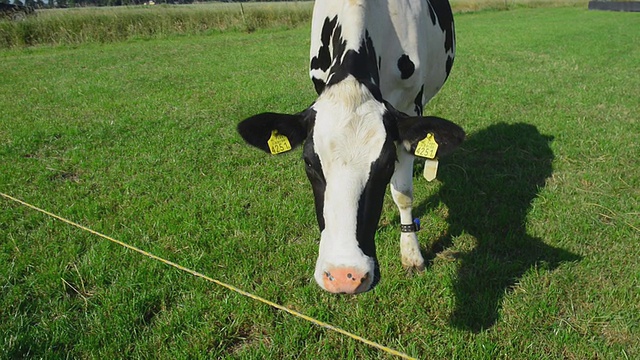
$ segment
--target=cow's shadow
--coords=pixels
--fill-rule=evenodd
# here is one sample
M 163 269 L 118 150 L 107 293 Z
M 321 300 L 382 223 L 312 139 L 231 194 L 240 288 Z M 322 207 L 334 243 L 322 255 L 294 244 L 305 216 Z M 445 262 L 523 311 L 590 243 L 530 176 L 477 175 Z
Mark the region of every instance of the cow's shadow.
M 509 124 L 499 123 L 469 136 L 461 148 L 441 164 L 438 177 L 442 184 L 440 191 L 417 206 L 414 213 L 420 216 L 442 202 L 448 209 L 448 230 L 425 251 L 425 256 L 430 264 L 438 253 L 454 257 L 460 264 L 454 284 L 454 291 L 456 304 L 450 319 L 452 326 L 474 332 L 489 328 L 495 324 L 505 293 L 509 292 L 528 270 L 539 268 L 553 270 L 563 262 L 578 261 L 581 257 L 568 251 L 547 245 L 542 239 L 528 236 L 526 226 L 527 216 L 532 208 L 532 203 L 551 175 L 554 155 L 549 145 L 553 138 L 539 133 L 535 126 L 525 124 Z M 453 252 L 455 240 L 471 242 L 471 250 Z

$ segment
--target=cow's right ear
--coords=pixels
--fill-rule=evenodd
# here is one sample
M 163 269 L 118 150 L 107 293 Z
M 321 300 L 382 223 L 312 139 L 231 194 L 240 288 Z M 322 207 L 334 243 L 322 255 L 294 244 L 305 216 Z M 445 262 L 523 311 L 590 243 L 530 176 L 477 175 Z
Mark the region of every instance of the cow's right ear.
M 403 145 L 407 151 L 413 154 L 421 156 L 417 152 L 418 145 L 425 140 L 429 141 L 429 136 L 434 145 L 433 149 L 433 154 L 425 157 L 433 158 L 446 155 L 450 153 L 462 143 L 465 138 L 465 132 L 461 127 L 448 120 L 432 116 L 425 117 L 402 117 L 398 118 L 398 133 Z
M 307 126 L 304 112 L 292 115 L 273 113 L 264 113 L 253 116 L 244 120 L 238 124 L 237 130 L 241 136 L 247 143 L 260 149 L 268 153 L 277 154 L 294 148 L 303 143 L 307 136 Z

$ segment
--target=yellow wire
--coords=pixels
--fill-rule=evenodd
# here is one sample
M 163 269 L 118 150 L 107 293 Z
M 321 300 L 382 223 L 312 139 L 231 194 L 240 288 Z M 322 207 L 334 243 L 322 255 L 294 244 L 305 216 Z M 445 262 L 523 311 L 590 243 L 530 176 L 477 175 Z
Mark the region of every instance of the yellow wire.
M 138 248 L 98 232 L 74 222 L 25 202 L 1 192 L 0 195 L 10 200 L 54 218 L 88 232 L 108 240 L 121 246 L 173 267 L 214 283 L 227 289 L 263 303 L 320 326 L 344 335 L 361 342 L 398 357 L 415 360 L 416 359 L 406 354 L 375 342 L 369 340 L 327 323 L 308 316 L 296 311 L 240 289 L 232 285 L 230 285 L 178 264 L 170 261 Z

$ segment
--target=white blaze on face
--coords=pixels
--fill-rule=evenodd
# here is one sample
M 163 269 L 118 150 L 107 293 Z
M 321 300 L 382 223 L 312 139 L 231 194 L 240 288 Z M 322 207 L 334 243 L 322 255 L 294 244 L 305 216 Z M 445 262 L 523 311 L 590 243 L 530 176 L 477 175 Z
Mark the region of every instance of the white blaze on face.
M 386 110 L 384 105 L 376 100 L 365 86 L 356 81 L 352 76 L 327 88 L 312 107 L 316 110 L 316 119 L 313 136 L 314 148 L 320 160 L 326 184 L 323 212 L 325 227 L 321 234 L 320 251 L 316 267 L 315 278 L 322 287 L 322 275 L 331 267 L 348 266 L 373 274 L 374 259 L 364 255 L 358 246 L 356 236 L 358 208 L 360 198 L 369 178 L 372 163 L 376 161 L 380 154 L 387 135 L 382 119 Z

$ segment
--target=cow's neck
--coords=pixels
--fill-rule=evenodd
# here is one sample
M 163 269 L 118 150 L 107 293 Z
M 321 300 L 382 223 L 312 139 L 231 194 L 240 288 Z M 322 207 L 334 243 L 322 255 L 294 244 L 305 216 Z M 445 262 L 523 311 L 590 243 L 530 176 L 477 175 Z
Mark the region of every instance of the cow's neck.
M 368 28 L 370 18 L 368 14 L 367 1 L 361 0 L 355 1 L 323 1 L 319 6 L 318 2 L 314 11 L 314 32 L 321 34 L 320 38 L 312 46 L 313 57 L 311 62 L 312 76 L 316 85 L 316 89 L 319 94 L 324 90 L 325 86 L 339 83 L 350 75 L 367 86 L 377 99 L 382 100 L 379 91 L 379 81 L 378 58 Z

